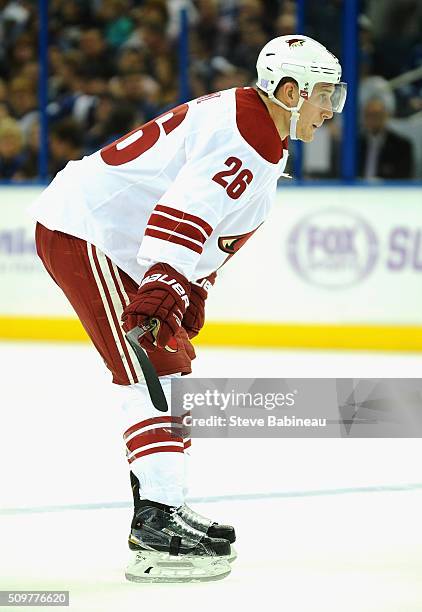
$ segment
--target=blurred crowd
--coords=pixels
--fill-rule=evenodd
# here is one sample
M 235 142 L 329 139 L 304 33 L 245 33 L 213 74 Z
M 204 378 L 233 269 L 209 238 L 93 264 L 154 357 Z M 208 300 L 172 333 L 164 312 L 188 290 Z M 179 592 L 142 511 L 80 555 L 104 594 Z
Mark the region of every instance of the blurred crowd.
M 49 173 L 52 177 L 71 159 L 77 159 L 94 151 L 179 102 L 178 44 L 180 27 L 180 6 L 188 4 L 190 66 L 189 71 L 190 98 L 225 88 L 254 84 L 256 56 L 269 37 L 297 32 L 295 0 L 125 0 L 48 0 L 48 43 L 49 71 L 48 87 L 49 149 Z M 385 118 L 385 128 L 393 117 L 404 122 L 422 110 L 422 75 L 418 80 L 392 88 L 391 81 L 406 71 L 422 66 L 422 42 L 419 36 L 422 24 L 422 0 L 362 0 L 362 12 L 359 19 L 362 135 L 368 134 L 367 105 L 372 103 L 372 116 L 378 112 Z M 37 178 L 40 134 L 37 90 L 39 77 L 38 46 L 39 15 L 36 0 L 0 0 L 0 179 L 24 180 Z M 318 39 L 341 57 L 341 22 L 342 0 L 327 0 L 323 3 L 307 1 L 306 33 Z M 305 170 L 311 176 L 330 176 L 338 172 L 333 161 L 340 132 L 339 123 L 334 122 L 307 153 Z M 362 176 L 371 177 L 366 164 L 359 170 Z M 415 166 L 411 150 L 409 165 Z M 413 169 L 407 172 L 410 178 L 416 173 Z M 372 175 L 378 172 L 372 163 Z M 380 102 L 374 107 L 374 98 Z
M 357 136 L 357 176 L 367 180 L 397 180 L 422 179 L 422 37 L 422 0 L 361 0 L 358 22 L 359 58 L 358 121 L 359 129 Z M 304 178 L 339 178 L 340 174 L 341 117 L 336 116 L 334 121 L 328 122 L 316 135 L 315 141 L 304 149 Z M 322 8 L 318 3 L 308 2 L 306 15 L 307 33 L 320 40 L 341 57 L 342 52 L 340 36 L 342 0 L 328 0 Z

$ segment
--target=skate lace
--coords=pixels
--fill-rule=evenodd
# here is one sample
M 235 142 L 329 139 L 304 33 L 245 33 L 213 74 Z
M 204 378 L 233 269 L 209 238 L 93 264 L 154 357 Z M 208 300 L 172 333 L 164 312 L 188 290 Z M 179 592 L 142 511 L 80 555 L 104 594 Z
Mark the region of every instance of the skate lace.
M 204 538 L 204 532 L 199 530 L 187 523 L 185 519 L 179 513 L 180 508 L 172 508 L 170 512 L 170 518 L 167 526 L 162 530 L 170 535 L 176 535 L 182 537 L 182 539 L 194 545 Z
M 185 504 L 178 508 L 178 512 L 181 517 L 188 523 L 192 526 L 201 530 L 207 530 L 213 523 L 213 521 L 191 509 L 190 507 Z

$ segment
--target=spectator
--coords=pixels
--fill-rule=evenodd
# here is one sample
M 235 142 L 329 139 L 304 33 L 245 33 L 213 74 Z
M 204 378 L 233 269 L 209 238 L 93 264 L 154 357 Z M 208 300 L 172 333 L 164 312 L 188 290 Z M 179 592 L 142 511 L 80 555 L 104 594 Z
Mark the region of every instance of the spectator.
M 156 81 L 146 74 L 140 74 L 136 72 L 130 72 L 113 80 L 111 86 L 111 90 L 115 97 L 131 104 L 135 108 L 136 112 L 144 116 L 146 120 L 149 120 L 157 115 L 160 109 L 160 86 Z
M 79 90 L 81 85 L 80 80 L 80 76 L 84 63 L 83 54 L 77 50 L 72 50 L 65 53 L 60 52 L 57 47 L 51 47 L 49 55 L 50 63 L 53 73 L 49 80 L 50 96 L 54 103 L 58 102 L 57 97 L 68 95 L 72 95 Z
M 49 28 L 50 40 L 63 51 L 67 51 L 77 46 L 80 36 L 82 24 L 86 28 L 95 27 L 95 21 L 93 8 L 94 3 L 89 1 L 61 0 L 54 0 L 50 2 L 49 13 Z
M 108 45 L 112 48 L 118 48 L 128 39 L 134 27 L 134 23 L 130 13 L 130 6 L 128 0 L 103 0 L 98 16 L 105 24 L 104 34 Z
M 27 61 L 22 67 L 20 71 L 17 76 L 18 76 L 29 81 L 33 84 L 33 89 L 35 92 L 35 87 L 38 83 L 39 71 L 39 61 Z
M 216 48 L 217 44 L 219 31 L 218 24 L 218 19 L 219 15 L 217 2 L 212 2 L 205 0 L 199 0 L 197 4 L 198 12 L 198 20 L 196 26 L 196 30 L 207 50 L 208 55 L 212 55 Z
M 17 40 L 11 51 L 8 63 L 9 71 L 9 78 L 13 78 L 13 76 L 19 74 L 27 62 L 38 62 L 38 51 L 36 35 L 31 32 L 25 32 L 20 35 Z
M 375 47 L 373 35 L 373 28 L 372 23 L 366 14 L 361 14 L 358 19 L 359 33 L 359 70 L 361 79 L 373 74 L 373 70 Z
M 276 19 L 276 36 L 284 36 L 290 34 L 294 34 L 297 30 L 297 22 L 296 15 L 289 12 L 284 12 Z
M 359 101 L 360 119 L 361 124 L 363 121 L 363 110 L 369 101 L 375 98 L 382 101 L 387 111 L 389 116 L 396 115 L 397 106 L 395 97 L 389 85 L 387 80 L 380 76 L 373 75 L 361 79 L 360 83 L 358 101 Z
M 364 122 L 364 130 L 359 139 L 359 176 L 366 179 L 409 179 L 413 177 L 414 167 L 412 145 L 408 140 L 392 132 L 387 126 L 389 115 L 384 101 L 380 98 L 373 98 L 366 103 L 363 110 Z
M 59 171 L 63 169 L 69 160 L 75 160 L 80 159 L 82 155 L 83 139 L 83 132 L 79 124 L 73 119 L 68 118 L 56 124 L 51 128 L 50 135 L 50 174 L 53 178 Z
M 8 105 L 4 102 L 0 101 L 0 121 L 5 118 L 10 117 Z
M 40 136 L 40 131 L 39 122 L 37 121 L 32 124 L 30 128 L 26 145 L 26 153 L 24 162 L 18 170 L 13 174 L 13 179 L 18 181 L 36 179 L 38 175 Z
M 0 120 L 0 179 L 12 179 L 17 171 L 19 171 L 25 162 L 24 143 L 24 139 L 18 123 L 19 122 L 9 117 Z
M 161 107 L 171 107 L 176 99 L 177 101 L 178 92 L 177 65 L 173 58 L 163 55 L 157 58 L 155 65 L 157 83 L 158 81 L 160 88 L 158 99 L 158 105 Z
M 7 100 L 7 86 L 5 80 L 1 79 L 0 80 L 0 103 L 5 103 Z
M 79 48 L 84 59 L 84 63 L 89 66 L 91 72 L 104 78 L 110 78 L 114 73 L 114 59 L 112 54 L 106 43 L 103 35 L 101 29 L 97 28 L 90 28 L 83 31 L 80 36 L 79 43 Z
M 144 3 L 140 13 L 141 18 L 145 21 L 149 23 L 153 23 L 162 27 L 166 29 L 169 19 L 169 13 L 168 0 L 146 0 Z
M 124 48 L 119 54 L 117 61 L 116 68 L 118 74 L 124 74 L 130 72 L 142 72 L 146 70 L 145 53 L 141 49 L 129 48 Z
M 26 138 L 32 123 L 37 120 L 38 115 L 37 104 L 36 83 L 26 78 L 18 76 L 11 80 L 9 88 L 9 100 L 12 116 L 18 120 L 21 130 Z
M 212 83 L 211 89 L 214 91 L 218 91 L 235 87 L 241 87 L 248 86 L 250 82 L 251 76 L 249 72 L 242 68 L 238 68 L 232 65 L 227 62 L 223 63 L 222 58 L 214 58 L 216 59 L 220 59 L 220 62 L 215 61 L 214 64 L 216 71 Z
M 240 26 L 238 43 L 231 53 L 229 59 L 234 65 L 241 67 L 254 73 L 254 68 L 259 51 L 264 45 L 268 37 L 261 23 L 251 19 L 243 19 Z

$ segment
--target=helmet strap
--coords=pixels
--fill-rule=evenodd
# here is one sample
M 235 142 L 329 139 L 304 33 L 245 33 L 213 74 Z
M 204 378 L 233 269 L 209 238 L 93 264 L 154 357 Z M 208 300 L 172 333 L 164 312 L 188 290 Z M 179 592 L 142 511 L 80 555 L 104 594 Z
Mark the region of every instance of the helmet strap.
M 299 120 L 300 116 L 300 109 L 304 101 L 304 97 L 300 97 L 298 104 L 294 109 L 291 109 L 290 129 L 290 133 L 289 135 L 290 139 L 294 140 L 298 140 L 297 133 L 297 124 Z
M 289 135 L 290 139 L 295 140 L 297 140 L 297 124 L 300 117 L 300 113 L 296 110 L 291 112 L 290 127 L 290 131 Z
M 268 94 L 270 99 L 276 104 L 291 113 L 289 138 L 293 140 L 298 140 L 297 135 L 297 124 L 299 120 L 300 116 L 300 109 L 304 101 L 304 97 L 300 97 L 298 103 L 296 107 L 289 107 L 276 98 L 273 93 Z

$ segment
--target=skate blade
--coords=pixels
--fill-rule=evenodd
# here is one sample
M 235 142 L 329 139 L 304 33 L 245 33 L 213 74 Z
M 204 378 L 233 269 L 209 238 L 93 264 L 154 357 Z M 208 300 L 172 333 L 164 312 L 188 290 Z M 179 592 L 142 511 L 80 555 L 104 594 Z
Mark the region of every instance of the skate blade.
M 230 563 L 225 558 L 204 558 L 193 556 L 183 555 L 183 557 L 172 557 L 167 553 L 162 553 L 154 551 L 138 551 L 135 555 L 134 559 L 126 568 L 125 576 L 128 581 L 145 583 L 156 582 L 203 582 L 221 580 L 230 574 L 231 570 Z

